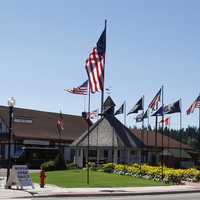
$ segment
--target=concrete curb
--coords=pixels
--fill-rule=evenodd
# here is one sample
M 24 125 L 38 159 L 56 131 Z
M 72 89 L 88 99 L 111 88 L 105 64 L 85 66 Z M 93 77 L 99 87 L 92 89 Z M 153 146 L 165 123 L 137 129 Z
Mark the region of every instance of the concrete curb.
M 200 193 L 200 189 L 189 189 L 191 190 L 186 190 L 168 191 L 159 191 L 139 192 L 135 191 L 135 192 L 126 191 L 122 192 L 102 192 L 84 193 L 67 193 L 61 192 L 63 193 L 44 194 L 32 194 L 32 196 L 31 198 L 38 198 L 55 197 L 87 197 L 104 196 L 129 196 L 150 195 L 159 195 L 172 194 L 189 193 Z M 24 197 L 17 197 L 20 198 L 30 198 L 30 197 L 26 196 Z

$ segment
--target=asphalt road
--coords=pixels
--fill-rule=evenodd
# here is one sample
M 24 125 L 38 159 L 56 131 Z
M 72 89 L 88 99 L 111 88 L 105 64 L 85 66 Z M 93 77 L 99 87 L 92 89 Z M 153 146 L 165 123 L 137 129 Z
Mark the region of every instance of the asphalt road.
M 54 199 L 61 200 L 200 200 L 200 193 L 188 193 L 186 194 L 173 194 L 157 195 L 153 195 L 135 196 L 122 196 L 116 197 L 118 196 L 108 197 L 73 197 L 75 198 L 70 197 L 66 197 L 58 198 L 60 197 L 47 198 L 41 198 L 47 200 L 56 200 Z M 31 200 L 42 200 L 39 198 L 34 198 Z M 29 198 L 26 198 L 26 200 L 29 200 Z M 21 200 L 23 199 L 19 199 L 17 200 Z

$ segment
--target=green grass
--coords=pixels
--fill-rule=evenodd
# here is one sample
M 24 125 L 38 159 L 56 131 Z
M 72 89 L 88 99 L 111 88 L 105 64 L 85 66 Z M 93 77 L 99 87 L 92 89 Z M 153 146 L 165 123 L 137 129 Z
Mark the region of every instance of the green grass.
M 63 171 L 58 171 L 46 172 L 46 184 L 50 184 L 57 185 L 57 186 L 70 188 L 77 187 L 132 187 L 155 186 L 166 185 L 166 184 L 159 182 L 158 182 L 151 180 L 147 180 L 142 178 L 138 178 L 127 176 L 111 174 L 102 172 L 94 171 L 90 171 L 89 176 L 90 174 L 90 183 L 88 186 L 87 181 L 87 171 L 85 170 L 65 170 Z M 33 181 L 34 182 L 39 183 L 39 174 L 35 173 L 34 173 L 32 174 L 31 174 Z

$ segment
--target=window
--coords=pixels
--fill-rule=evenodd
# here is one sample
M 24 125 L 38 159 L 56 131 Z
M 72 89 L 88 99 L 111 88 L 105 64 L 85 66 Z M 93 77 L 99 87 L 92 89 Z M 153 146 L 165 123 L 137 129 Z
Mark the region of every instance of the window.
M 95 150 L 89 150 L 89 157 L 97 157 L 97 151 Z
M 5 124 L 3 120 L 0 118 L 0 134 L 4 134 L 8 132 L 8 129 L 7 129 Z
M 136 151 L 132 150 L 131 152 L 131 156 L 132 154 L 133 156 L 137 154 Z
M 104 150 L 104 158 L 107 158 L 108 156 L 108 150 Z
M 0 122 L 0 133 L 4 132 L 3 131 L 3 126 L 1 120 Z

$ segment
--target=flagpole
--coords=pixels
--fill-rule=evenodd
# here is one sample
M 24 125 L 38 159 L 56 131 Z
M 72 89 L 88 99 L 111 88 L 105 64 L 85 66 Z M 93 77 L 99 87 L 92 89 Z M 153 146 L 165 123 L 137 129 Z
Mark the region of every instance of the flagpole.
M 199 109 L 199 123 L 198 132 L 200 136 L 200 107 Z
M 61 130 L 62 132 L 61 127 L 61 123 L 62 115 L 62 111 L 60 110 L 59 118 L 60 122 L 59 128 L 57 125 L 58 130 L 57 128 L 59 136 L 59 138 L 58 146 L 59 146 L 60 155 L 62 155 L 61 152 L 62 154 L 61 143 Z
M 180 110 L 180 166 L 181 168 L 182 156 L 182 99 L 180 99 L 180 105 L 181 109 Z
M 114 164 L 114 127 L 112 127 L 112 164 Z
M 147 148 L 149 149 L 148 145 L 148 141 L 149 137 L 148 139 L 149 135 L 148 137 L 149 131 L 149 110 L 147 111 L 148 113 L 148 119 L 146 120 L 148 120 L 147 124 L 148 122 L 147 127 L 148 125 L 147 130 Z M 147 159 L 147 164 L 148 162 L 148 157 Z M 149 158 L 148 154 L 147 155 Z M 148 151 L 149 151 L 149 150 L 148 149 Z
M 155 153 L 158 153 L 156 152 L 157 150 L 157 145 L 158 147 L 157 143 L 157 139 L 158 125 L 158 116 L 156 114 L 156 125 L 155 129 L 156 127 L 155 134 Z
M 144 142 L 144 118 L 142 118 L 142 138 Z M 142 111 L 144 116 L 144 94 L 143 96 L 142 100 L 143 98 L 142 105 L 143 103 L 142 107 L 143 105 L 143 110 Z
M 198 141 L 200 144 L 200 107 L 199 109 L 199 122 L 198 135 Z
M 104 97 L 104 91 L 105 77 L 105 62 L 106 58 L 104 54 L 104 63 L 103 76 L 103 87 L 102 85 L 103 89 L 102 87 L 101 98 L 101 113 L 103 113 L 103 109 Z M 105 20 L 105 30 L 106 32 L 107 24 L 107 20 Z M 101 116 L 102 118 L 102 115 Z
M 168 140 L 168 153 L 170 148 L 170 143 L 169 134 L 167 134 Z M 170 124 L 171 122 L 170 122 L 168 127 L 169 129 L 170 132 Z M 168 164 L 169 162 L 169 155 L 167 161 L 168 159 Z M 170 120 L 171 121 L 171 118 L 169 118 Z
M 200 106 L 199 108 L 199 122 L 198 135 L 198 142 L 200 142 Z M 200 96 L 200 92 L 199 94 L 198 98 Z
M 144 117 L 144 95 L 143 95 L 142 99 L 142 103 L 143 111 L 142 109 L 143 114 L 142 119 L 142 140 L 145 146 L 144 135 L 144 120 L 143 115 Z M 142 155 L 141 157 L 141 162 L 142 160 Z M 143 149 L 142 147 L 141 154 Z
M 84 95 L 84 112 L 86 112 L 86 95 Z
M 124 103 L 124 124 L 126 127 L 126 100 Z
M 144 129 L 144 118 L 142 118 L 142 124 L 141 137 L 143 143 L 145 146 L 144 139 L 144 134 L 143 136 L 144 132 L 143 133 Z M 142 156 L 143 146 L 142 148 L 141 146 L 141 150 L 140 161 L 140 174 L 141 172 L 142 158 Z M 144 112 L 144 110 L 142 111 Z M 144 113 L 142 114 L 144 115 Z
M 90 118 L 87 117 L 88 123 L 88 135 L 87 140 L 88 138 L 87 145 L 87 184 L 89 184 L 89 138 L 90 124 L 89 125 Z M 88 101 L 88 115 L 90 112 L 90 96 L 91 98 L 90 92 L 90 88 L 91 90 L 90 85 L 90 79 L 89 81 L 89 86 Z
M 200 134 L 200 107 L 199 109 L 199 136 Z M 199 93 L 199 95 L 200 95 L 200 94 Z
M 164 149 L 163 144 L 163 137 L 164 123 L 162 123 L 162 181 L 164 177 L 163 176 L 163 155 L 164 157 L 163 153 Z M 162 108 L 163 110 L 164 108 L 164 98 L 163 100 L 164 94 L 164 88 L 162 84 Z M 163 120 L 164 122 L 164 113 L 162 109 L 162 122 Z
M 158 130 L 157 124 L 158 120 L 158 116 L 156 114 L 156 118 L 155 127 L 156 125 L 155 130 L 155 147 L 157 147 L 157 128 Z

